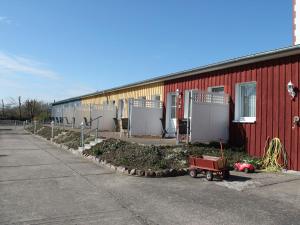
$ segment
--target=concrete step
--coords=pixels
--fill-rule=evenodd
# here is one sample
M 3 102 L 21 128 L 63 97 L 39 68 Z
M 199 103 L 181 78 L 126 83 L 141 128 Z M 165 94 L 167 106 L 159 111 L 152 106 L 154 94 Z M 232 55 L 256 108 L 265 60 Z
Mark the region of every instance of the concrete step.
M 98 138 L 96 139 L 95 140 L 96 144 L 99 143 L 100 143 L 104 140 L 106 139 L 102 139 Z
M 89 144 L 84 144 L 84 149 L 91 149 L 92 146 Z
M 84 150 L 84 148 L 83 147 L 79 147 L 78 150 L 79 152 L 83 152 Z
M 89 145 L 94 146 L 97 144 L 95 141 L 91 141 L 89 144 Z

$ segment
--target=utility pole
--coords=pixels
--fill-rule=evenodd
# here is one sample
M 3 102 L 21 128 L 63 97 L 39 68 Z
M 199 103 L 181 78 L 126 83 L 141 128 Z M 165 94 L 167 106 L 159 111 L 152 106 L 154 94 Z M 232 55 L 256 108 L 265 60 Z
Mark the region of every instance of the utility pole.
M 18 97 L 19 107 L 18 105 L 19 109 L 19 119 L 21 122 L 22 117 L 21 104 L 21 96 Z

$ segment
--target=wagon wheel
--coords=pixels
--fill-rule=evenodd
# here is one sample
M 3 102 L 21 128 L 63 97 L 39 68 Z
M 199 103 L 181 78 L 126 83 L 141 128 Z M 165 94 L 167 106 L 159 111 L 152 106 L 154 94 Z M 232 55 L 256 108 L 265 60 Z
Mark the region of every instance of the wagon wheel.
M 206 174 L 206 178 L 208 181 L 212 181 L 213 179 L 213 173 L 211 171 L 207 171 Z
M 247 168 L 245 168 L 244 171 L 245 173 L 249 173 L 249 169 Z
M 225 170 L 223 171 L 222 172 L 222 176 L 224 180 L 225 180 L 229 179 L 230 175 L 230 174 L 229 170 Z
M 197 176 L 197 171 L 193 169 L 189 171 L 189 175 L 194 178 Z

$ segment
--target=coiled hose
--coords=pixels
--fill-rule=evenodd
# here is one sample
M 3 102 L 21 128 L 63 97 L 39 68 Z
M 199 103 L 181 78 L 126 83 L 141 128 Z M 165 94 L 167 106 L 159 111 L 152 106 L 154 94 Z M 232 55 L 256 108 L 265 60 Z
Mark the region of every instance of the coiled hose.
M 262 164 L 266 171 L 273 172 L 279 171 L 284 168 L 287 168 L 287 155 L 286 151 L 279 138 L 273 138 L 269 143 L 269 136 L 266 143 L 265 151 Z M 268 148 L 266 150 L 266 148 L 268 144 Z

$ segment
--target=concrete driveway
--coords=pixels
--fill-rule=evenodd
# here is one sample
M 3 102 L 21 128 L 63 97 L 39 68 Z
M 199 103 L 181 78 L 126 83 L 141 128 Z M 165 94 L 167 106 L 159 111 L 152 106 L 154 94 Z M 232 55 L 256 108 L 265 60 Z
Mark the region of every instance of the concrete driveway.
M 197 224 L 300 224 L 300 177 L 287 175 L 269 177 L 267 184 L 262 174 L 260 179 L 249 178 L 245 179 L 236 174 L 231 182 L 208 182 L 203 178 L 193 179 L 187 176 L 171 178 L 142 178 L 120 175 L 113 173 L 109 170 L 58 148 L 20 130 L 8 130 L 0 127 L 0 224 L 127 224 L 168 224 L 172 225 Z M 246 184 L 240 189 L 235 187 L 242 184 Z

